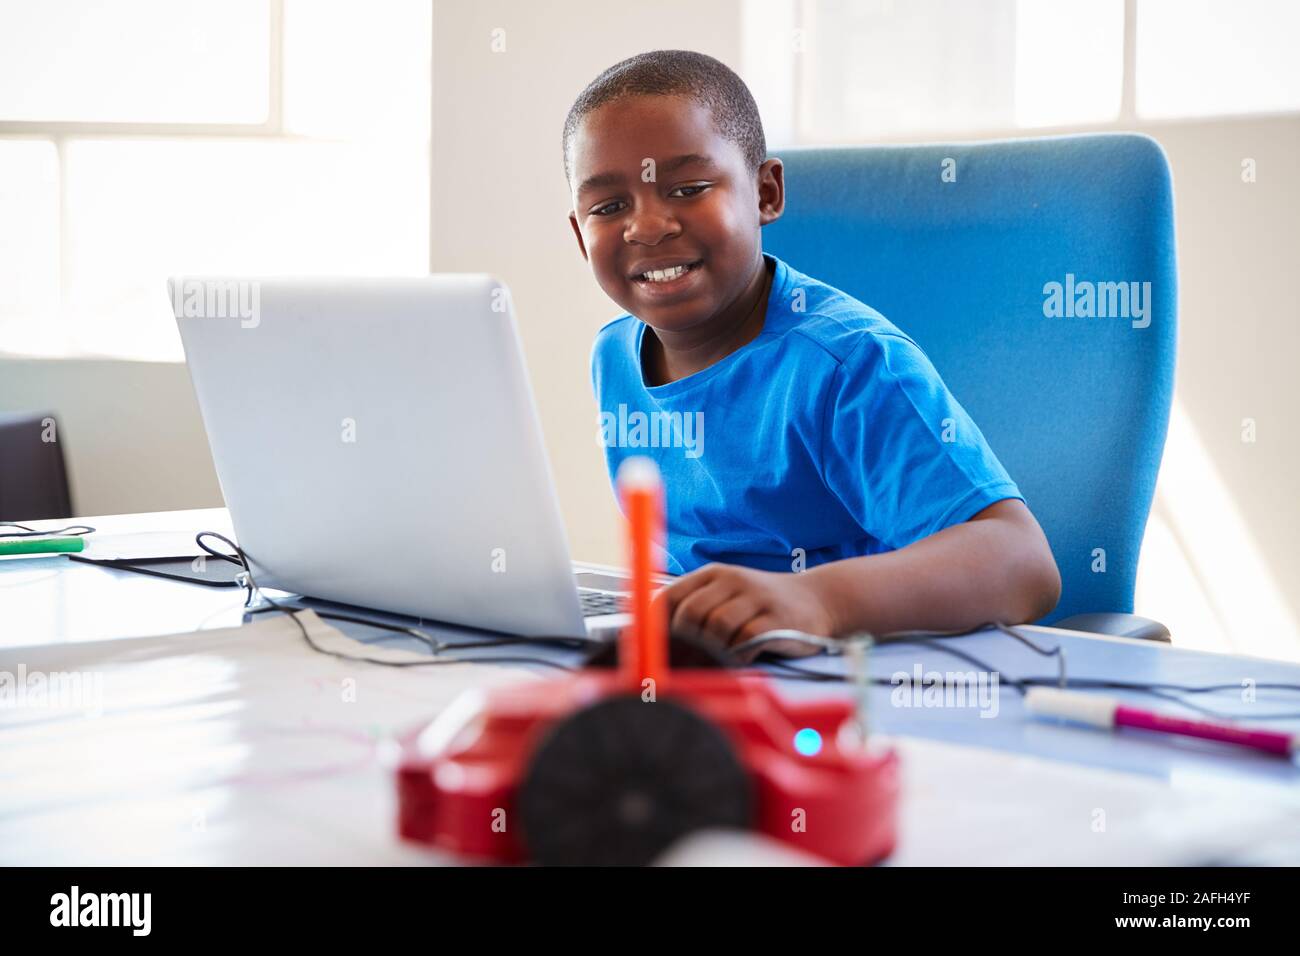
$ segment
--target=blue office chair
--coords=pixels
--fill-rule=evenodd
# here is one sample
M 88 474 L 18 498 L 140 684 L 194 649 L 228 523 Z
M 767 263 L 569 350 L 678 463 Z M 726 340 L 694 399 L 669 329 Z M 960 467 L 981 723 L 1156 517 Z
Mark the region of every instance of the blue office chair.
M 784 217 L 764 229 L 764 248 L 803 272 L 834 285 L 875 308 L 917 341 L 974 419 L 1019 487 L 1050 541 L 1062 578 L 1062 600 L 1041 623 L 1110 634 L 1169 641 L 1168 631 L 1159 623 L 1132 615 L 1136 568 L 1166 434 L 1173 389 L 1177 293 L 1171 176 L 1162 148 L 1144 135 L 1106 134 L 967 144 L 785 150 L 778 153 L 786 164 L 787 206 Z M 1087 308 L 1087 283 L 1150 282 L 1147 318 L 1132 317 L 1140 301 L 1123 302 L 1117 286 L 1094 287 L 1111 316 L 1127 307 L 1130 317 L 1079 317 Z M 1066 310 L 1067 283 L 1072 284 L 1077 309 Z

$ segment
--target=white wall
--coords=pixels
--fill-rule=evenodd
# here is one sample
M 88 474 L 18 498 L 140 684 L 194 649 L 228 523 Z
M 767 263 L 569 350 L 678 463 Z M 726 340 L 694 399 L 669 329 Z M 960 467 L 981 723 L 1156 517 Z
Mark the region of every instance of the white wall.
M 1159 139 L 1169 156 L 1175 182 L 1180 296 L 1177 394 L 1263 550 L 1269 554 L 1293 601 L 1300 601 L 1300 502 L 1297 498 L 1300 453 L 1295 417 L 1300 408 L 1300 378 L 1295 367 L 1300 354 L 1300 303 L 1295 294 L 1295 271 L 1300 264 L 1300 183 L 1295 159 L 1300 152 L 1300 119 L 1293 116 L 1159 126 L 1144 130 Z M 1242 182 L 1241 163 L 1246 156 L 1257 161 L 1257 182 Z M 1241 441 L 1243 417 L 1257 421 L 1257 439 L 1252 445 Z
M 566 218 L 571 205 L 562 165 L 561 130 L 571 102 L 600 71 L 624 58 L 649 49 L 688 46 L 740 69 L 740 0 L 669 0 L 651 5 L 591 2 L 556 4 L 489 0 L 472 4 L 438 3 L 434 20 L 433 157 L 431 260 L 434 271 L 491 271 L 509 282 L 574 553 L 590 560 L 618 561 L 621 554 L 616 508 L 596 436 L 597 408 L 591 392 L 589 365 L 591 343 L 597 328 L 620 311 L 599 289 L 578 251 Z M 505 52 L 493 53 L 489 42 L 495 28 L 505 29 Z
M 1139 576 L 1138 611 L 1165 621 L 1185 645 L 1300 659 L 1300 503 L 1297 499 L 1300 445 L 1295 439 L 1295 416 L 1300 407 L 1300 378 L 1294 369 L 1300 352 L 1300 307 L 1294 293 L 1294 271 L 1300 261 L 1300 185 L 1294 172 L 1300 144 L 1300 117 L 1293 115 L 1144 126 L 1165 148 L 1173 171 L 1179 271 L 1179 332 L 1175 414 Z M 1242 182 L 1242 161 L 1255 159 L 1256 182 Z M 1243 419 L 1255 420 L 1255 441 L 1243 441 Z
M 80 516 L 219 506 L 222 501 L 188 371 L 183 364 L 89 360 L 12 359 L 0 356 L 0 410 L 53 411 L 58 415 L 60 440 L 68 467 L 74 508 Z

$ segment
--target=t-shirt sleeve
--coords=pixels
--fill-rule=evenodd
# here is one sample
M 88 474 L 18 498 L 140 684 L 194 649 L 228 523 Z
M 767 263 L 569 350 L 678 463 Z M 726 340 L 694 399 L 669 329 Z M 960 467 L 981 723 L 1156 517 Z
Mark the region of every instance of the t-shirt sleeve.
M 594 397 L 599 401 L 600 395 L 600 372 L 602 336 L 598 334 L 592 344 L 589 360 L 590 381 Z
M 969 415 L 948 390 L 932 363 L 915 343 L 900 335 L 873 334 L 865 336 L 831 376 L 825 401 L 822 430 L 822 478 L 864 530 L 889 550 L 899 549 L 947 527 L 964 522 L 998 500 L 1023 497 Z

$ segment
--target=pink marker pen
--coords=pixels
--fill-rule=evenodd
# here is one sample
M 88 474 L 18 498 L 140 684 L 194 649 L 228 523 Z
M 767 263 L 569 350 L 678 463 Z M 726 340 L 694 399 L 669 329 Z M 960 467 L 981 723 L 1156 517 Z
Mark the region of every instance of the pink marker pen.
M 1290 758 L 1300 749 L 1300 734 L 1249 728 L 1223 722 L 1172 716 L 1123 704 L 1117 698 L 1044 687 L 1035 687 L 1027 691 L 1024 704 L 1031 713 L 1107 729 L 1123 726 L 1151 731 L 1212 740 L 1247 747 Z

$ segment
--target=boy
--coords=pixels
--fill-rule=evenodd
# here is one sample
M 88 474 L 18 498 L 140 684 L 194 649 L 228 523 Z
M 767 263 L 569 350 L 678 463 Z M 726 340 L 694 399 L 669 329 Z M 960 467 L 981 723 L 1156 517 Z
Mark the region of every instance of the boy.
M 1060 577 L 1044 535 L 1015 485 L 917 344 L 873 309 L 762 252 L 760 228 L 781 216 L 785 201 L 782 162 L 768 157 L 758 109 L 742 80 L 714 58 L 687 51 L 656 51 L 627 59 L 599 75 L 574 102 L 564 126 L 565 168 L 574 200 L 569 224 L 598 284 L 626 313 L 600 329 L 592 353 L 593 384 L 605 429 L 606 458 L 612 477 L 627 455 L 650 454 L 660 467 L 666 485 L 667 569 L 683 576 L 660 592 L 673 631 L 736 645 L 775 628 L 837 637 L 859 631 L 962 630 L 992 621 L 1023 624 L 1049 613 L 1059 599 Z M 786 643 L 763 648 L 800 654 L 807 646 Z

